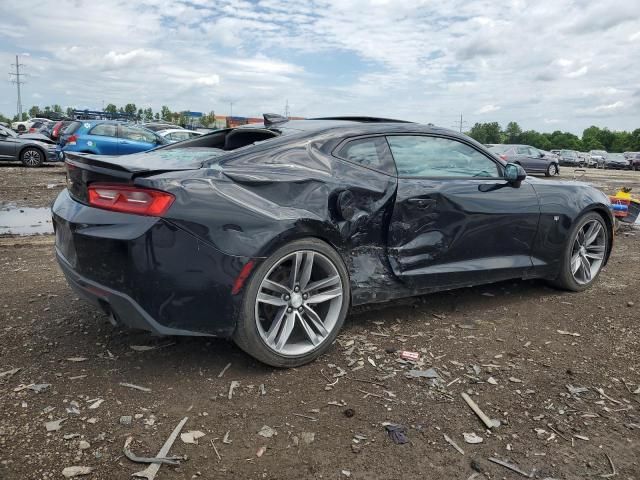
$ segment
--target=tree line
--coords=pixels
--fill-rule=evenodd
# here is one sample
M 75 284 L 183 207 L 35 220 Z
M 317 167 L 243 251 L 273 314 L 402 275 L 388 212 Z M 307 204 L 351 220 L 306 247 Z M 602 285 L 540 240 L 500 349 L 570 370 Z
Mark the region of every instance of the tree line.
M 514 144 L 526 144 L 543 150 L 560 149 L 574 150 L 583 152 L 593 150 L 603 150 L 614 153 L 620 153 L 628 151 L 640 151 L 640 128 L 636 129 L 631 132 L 625 131 L 615 131 L 595 126 L 591 126 L 584 130 L 581 137 L 569 132 L 556 131 L 549 133 L 543 133 L 532 130 L 523 131 L 516 121 L 508 123 L 504 131 L 498 122 L 482 123 L 476 123 L 467 134 L 479 142 L 485 144 L 499 143 Z
M 105 112 L 113 114 L 122 114 L 126 115 L 133 120 L 141 122 L 164 121 L 176 124 L 183 125 L 190 123 L 190 117 L 186 116 L 184 112 L 173 111 L 167 106 L 162 106 L 160 110 L 155 112 L 151 107 L 145 108 L 139 108 L 133 102 L 119 107 L 114 104 L 110 103 L 103 108 Z M 42 107 L 35 105 L 22 114 L 22 120 L 16 115 L 11 119 L 0 114 L 0 122 L 8 123 L 43 116 L 47 117 L 53 113 L 73 118 L 73 113 L 76 109 L 72 107 L 68 107 L 64 109 L 58 104 Z M 205 126 L 215 123 L 215 112 L 211 111 L 200 118 L 198 122 Z

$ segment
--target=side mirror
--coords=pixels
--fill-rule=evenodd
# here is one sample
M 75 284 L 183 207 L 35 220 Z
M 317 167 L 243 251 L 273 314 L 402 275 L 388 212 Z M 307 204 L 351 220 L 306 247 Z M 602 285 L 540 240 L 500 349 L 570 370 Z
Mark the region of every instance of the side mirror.
M 545 157 L 546 154 L 542 152 L 539 152 L 539 157 L 541 158 Z
M 2 130 L 0 130 L 0 137 L 8 137 L 8 133 Z
M 506 181 L 514 186 L 519 187 L 521 182 L 525 179 L 527 175 L 526 172 L 521 165 L 516 164 L 512 163 L 508 163 L 505 167 L 504 177 Z

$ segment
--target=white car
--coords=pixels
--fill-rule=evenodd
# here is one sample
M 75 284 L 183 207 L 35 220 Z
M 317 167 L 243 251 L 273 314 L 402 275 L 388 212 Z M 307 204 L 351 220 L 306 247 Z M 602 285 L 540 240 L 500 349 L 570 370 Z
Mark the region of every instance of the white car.
M 27 131 L 31 128 L 32 124 L 38 121 L 50 122 L 51 120 L 44 118 L 35 117 L 28 120 L 24 121 L 15 122 L 11 123 L 11 129 L 19 133 L 23 133 Z
M 181 129 L 167 129 L 158 131 L 156 133 L 161 136 L 173 143 L 176 142 L 193 138 L 199 136 L 203 135 L 203 133 L 191 130 Z

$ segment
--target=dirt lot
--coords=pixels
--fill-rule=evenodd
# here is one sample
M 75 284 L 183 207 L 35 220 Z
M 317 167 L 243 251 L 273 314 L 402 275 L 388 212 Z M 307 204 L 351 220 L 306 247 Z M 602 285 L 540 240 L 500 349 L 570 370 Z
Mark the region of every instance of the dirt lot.
M 195 445 L 178 439 L 169 454 L 189 457 L 178 466 L 162 465 L 156 479 L 222 478 L 226 479 L 389 478 L 461 479 L 474 478 L 521 478 L 518 474 L 488 460 L 489 456 L 505 460 L 537 478 L 573 479 L 598 478 L 640 479 L 640 349 L 637 324 L 640 310 L 640 229 L 624 230 L 617 236 L 613 257 L 593 289 L 577 294 L 557 292 L 541 282 L 512 282 L 422 297 L 354 311 L 334 348 L 312 365 L 292 370 L 274 370 L 257 363 L 226 341 L 197 338 L 154 338 L 145 333 L 114 329 L 98 311 L 78 300 L 67 286 L 54 260 L 52 236 L 0 238 L 0 261 L 3 267 L 0 345 L 0 479 L 62 478 L 63 467 L 75 466 L 94 467 L 89 479 L 123 479 L 146 467 L 122 456 L 125 440 L 132 435 L 131 451 L 140 456 L 154 456 L 182 417 L 189 417 L 183 432 L 197 430 L 206 434 Z M 36 170 L 4 165 L 0 169 L 0 202 L 25 206 L 48 206 L 65 181 L 59 165 Z M 640 173 L 589 171 L 587 179 L 609 192 L 621 185 L 633 185 L 640 192 Z M 406 378 L 410 367 L 392 349 L 416 351 L 422 356 L 417 368 L 434 367 L 441 378 L 437 387 L 425 378 Z M 488 416 L 502 424 L 489 432 L 460 396 L 466 391 Z M 407 444 L 395 444 L 385 431 L 384 421 L 406 426 Z M 483 438 L 482 444 L 466 444 L 462 433 L 474 433 Z M 60 430 L 47 431 L 45 423 L 62 419 Z M 444 440 L 446 434 L 464 451 L 464 456 Z M 126 382 L 151 390 L 142 391 L 120 385 Z M 229 400 L 231 381 L 241 382 Z M 38 387 L 22 388 L 34 384 L 50 384 L 37 394 Z M 121 424 L 121 416 L 132 416 L 131 425 Z

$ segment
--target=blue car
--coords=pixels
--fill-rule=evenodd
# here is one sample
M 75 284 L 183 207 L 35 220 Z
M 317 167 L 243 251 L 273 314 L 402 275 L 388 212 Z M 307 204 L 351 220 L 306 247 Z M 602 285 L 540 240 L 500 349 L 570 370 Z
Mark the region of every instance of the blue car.
M 154 132 L 136 125 L 124 122 L 103 120 L 76 120 L 66 127 L 59 139 L 58 149 L 60 160 L 64 157 L 63 152 L 78 152 L 102 155 L 126 155 L 146 151 L 169 142 Z

